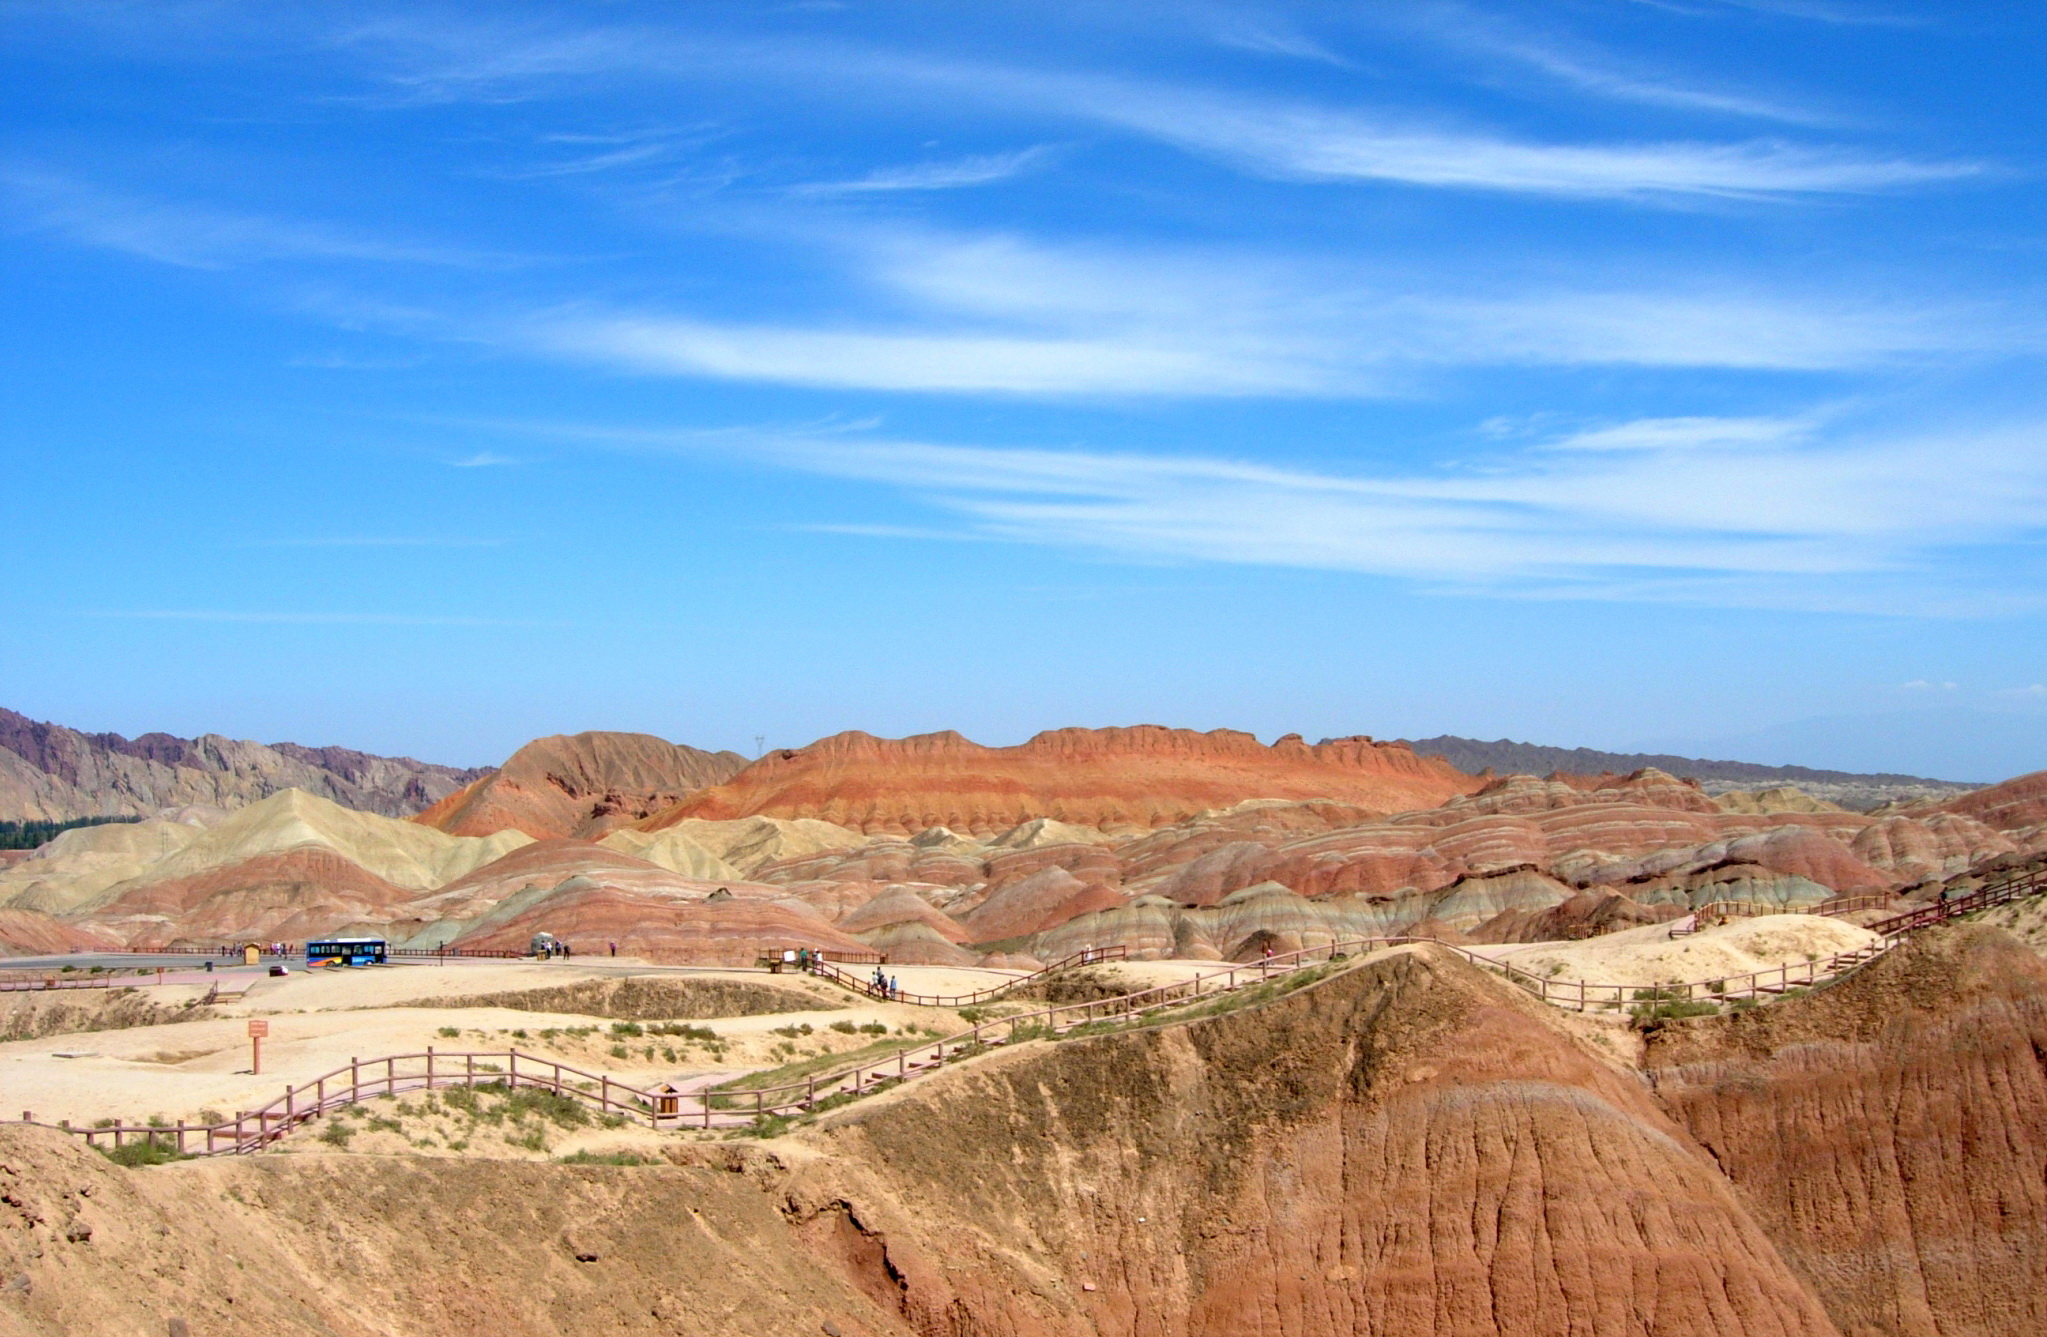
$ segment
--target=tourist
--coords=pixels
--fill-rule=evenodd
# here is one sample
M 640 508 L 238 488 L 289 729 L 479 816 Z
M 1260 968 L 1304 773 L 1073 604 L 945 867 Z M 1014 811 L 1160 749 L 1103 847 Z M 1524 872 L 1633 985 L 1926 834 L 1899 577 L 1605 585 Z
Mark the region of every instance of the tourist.
M 614 941 L 608 943 L 609 949 L 609 955 L 615 958 L 618 952 L 617 943 Z

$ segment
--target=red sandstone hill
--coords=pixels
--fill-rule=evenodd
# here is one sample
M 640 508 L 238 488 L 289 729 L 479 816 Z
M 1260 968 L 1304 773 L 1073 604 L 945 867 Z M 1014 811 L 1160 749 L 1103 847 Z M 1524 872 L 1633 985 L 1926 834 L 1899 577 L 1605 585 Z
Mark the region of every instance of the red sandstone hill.
M 733 780 L 691 796 L 641 825 L 655 830 L 689 818 L 816 818 L 870 832 L 913 832 L 937 826 L 979 833 L 1000 831 L 1037 817 L 1107 829 L 1149 829 L 1251 799 L 1334 799 L 1382 813 L 1426 808 L 1479 788 L 1480 782 L 1438 759 L 1418 757 L 1405 745 L 1352 736 L 1311 745 L 1291 734 L 1267 747 L 1239 730 L 1200 731 L 1148 726 L 1047 731 L 1016 747 L 985 747 L 950 731 L 891 740 L 851 730 L 798 749 L 770 754 Z
M 454 835 L 481 836 L 508 829 L 522 830 L 538 839 L 594 835 L 665 810 L 694 791 L 729 779 L 747 766 L 744 758 L 733 752 L 713 753 L 644 734 L 605 732 L 544 737 L 522 747 L 499 770 L 442 799 L 411 820 Z
M 1998 830 L 2006 831 L 2034 827 L 2047 822 L 2047 771 L 2036 771 L 1937 804 L 1913 806 L 1907 810 L 1916 813 L 1923 808 L 1953 813 L 1972 818 Z

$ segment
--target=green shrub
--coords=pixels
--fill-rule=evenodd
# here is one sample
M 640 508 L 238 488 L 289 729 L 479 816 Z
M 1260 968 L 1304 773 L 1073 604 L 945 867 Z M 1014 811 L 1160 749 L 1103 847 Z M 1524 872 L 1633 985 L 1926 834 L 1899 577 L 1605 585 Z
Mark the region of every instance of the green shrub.
M 788 1131 L 795 1121 L 790 1117 L 771 1114 L 763 1114 L 756 1117 L 744 1130 L 745 1134 L 764 1139 L 779 1137 Z
M 638 1023 L 627 1021 L 613 1023 L 610 1027 L 611 1034 L 616 1037 L 635 1038 L 644 1035 L 644 1030 Z
M 813 1034 L 813 1027 L 807 1023 L 774 1028 L 771 1033 L 792 1038 Z
M 1720 1006 L 1712 1001 L 1670 998 L 1661 1001 L 1643 1002 L 1629 1010 L 1638 1028 L 1653 1029 L 1670 1020 L 1717 1014 Z
M 511 1095 L 505 1107 L 513 1119 L 522 1119 L 530 1112 L 566 1128 L 587 1126 L 592 1119 L 586 1107 L 572 1098 L 547 1090 L 535 1088 L 522 1088 Z
M 346 1148 L 355 1132 L 344 1123 L 334 1119 L 327 1119 L 318 1140 L 325 1144 L 338 1148 Z
M 830 1029 L 836 1032 L 848 1035 L 854 1035 L 859 1033 L 859 1029 L 852 1021 L 842 1020 L 831 1024 Z
M 150 1136 L 138 1141 L 128 1142 L 117 1148 L 107 1147 L 98 1148 L 108 1159 L 124 1167 L 135 1168 L 158 1165 L 192 1157 L 178 1153 L 170 1140 Z

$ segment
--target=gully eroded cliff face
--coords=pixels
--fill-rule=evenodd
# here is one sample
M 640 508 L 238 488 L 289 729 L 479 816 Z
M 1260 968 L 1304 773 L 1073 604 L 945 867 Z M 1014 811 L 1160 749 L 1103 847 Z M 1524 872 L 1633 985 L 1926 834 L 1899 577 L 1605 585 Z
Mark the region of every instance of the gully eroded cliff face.
M 1835 1326 L 1723 1177 L 1661 1109 L 1640 1079 L 1571 1036 L 1562 1017 L 1435 949 L 1414 947 L 1262 1008 L 1183 1027 L 1015 1051 L 850 1114 L 822 1140 L 828 1151 L 790 1189 L 798 1214 L 849 1210 L 884 1246 L 902 1310 L 927 1337 L 994 1333 L 1193 1337 L 1342 1334 L 1834 1334 Z
M 1797 1273 L 1815 1290 L 1845 1333 L 1964 1337 L 2047 1332 L 2047 963 L 1996 929 L 1958 925 L 1926 933 L 1831 989 L 1739 1015 L 1677 1026 L 1651 1039 L 1647 1059 L 1662 1102 L 1714 1158 Z

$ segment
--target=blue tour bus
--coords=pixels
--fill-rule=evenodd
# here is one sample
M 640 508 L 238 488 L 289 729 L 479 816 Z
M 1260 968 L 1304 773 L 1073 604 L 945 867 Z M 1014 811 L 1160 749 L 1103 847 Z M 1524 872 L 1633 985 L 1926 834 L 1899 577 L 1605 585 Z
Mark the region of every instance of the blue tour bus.
M 349 966 L 360 966 L 387 963 L 387 943 L 384 939 L 364 937 L 339 937 L 308 942 L 306 948 L 306 964 L 309 969 L 334 964 Z

